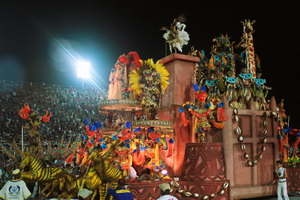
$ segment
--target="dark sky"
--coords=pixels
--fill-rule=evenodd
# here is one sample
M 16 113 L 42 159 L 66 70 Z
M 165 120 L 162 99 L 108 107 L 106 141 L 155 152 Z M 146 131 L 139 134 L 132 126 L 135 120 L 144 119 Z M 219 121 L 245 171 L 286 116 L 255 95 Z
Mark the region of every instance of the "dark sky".
M 300 128 L 300 99 L 298 82 L 300 73 L 299 64 L 300 50 L 299 31 L 300 21 L 299 12 L 300 8 L 296 0 L 282 1 L 185 1 L 178 2 L 174 1 L 122 1 L 109 0 L 105 1 L 40 1 L 14 1 L 9 0 L 0 2 L 0 79 L 9 80 L 69 84 L 77 84 L 81 82 L 76 76 L 72 67 L 75 59 L 80 58 L 90 61 L 97 75 L 97 80 L 106 87 L 110 70 L 120 55 L 134 51 L 138 52 L 142 59 L 152 58 L 156 60 L 165 57 L 165 45 L 160 28 L 164 26 L 169 26 L 173 19 L 183 13 L 187 17 L 186 30 L 190 35 L 189 45 L 183 47 L 183 53 L 187 54 L 192 46 L 209 54 L 213 38 L 226 33 L 238 44 L 242 33 L 242 26 L 240 22 L 245 19 L 256 20 L 254 38 L 255 51 L 260 57 L 263 76 L 267 81 L 267 85 L 273 88 L 268 96 L 275 96 L 277 102 L 284 98 L 285 102 L 286 113 L 291 116 L 291 127 Z

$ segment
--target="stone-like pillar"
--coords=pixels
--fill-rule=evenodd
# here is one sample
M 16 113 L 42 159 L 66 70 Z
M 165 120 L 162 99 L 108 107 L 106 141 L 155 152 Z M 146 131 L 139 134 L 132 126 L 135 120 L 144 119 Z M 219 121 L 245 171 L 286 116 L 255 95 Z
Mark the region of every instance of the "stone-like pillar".
M 195 63 L 199 63 L 200 59 L 199 58 L 181 54 L 172 54 L 168 56 L 161 59 L 162 64 L 163 63 L 170 74 L 169 79 L 170 84 L 169 85 L 162 97 L 161 108 L 159 112 L 159 120 L 165 120 L 172 121 L 173 125 L 175 140 L 173 156 L 167 163 L 173 171 L 173 176 L 181 176 L 182 168 L 183 163 L 186 144 L 192 142 L 194 137 L 189 129 L 191 129 L 190 124 L 188 126 L 184 127 L 181 121 L 180 114 L 178 110 L 186 101 L 190 101 L 194 102 L 193 77 L 193 72 Z

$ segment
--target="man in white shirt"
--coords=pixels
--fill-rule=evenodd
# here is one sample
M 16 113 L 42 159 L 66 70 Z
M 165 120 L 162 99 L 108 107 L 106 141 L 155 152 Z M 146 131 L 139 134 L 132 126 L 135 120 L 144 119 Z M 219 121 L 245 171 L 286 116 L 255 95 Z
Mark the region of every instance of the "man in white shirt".
M 170 185 L 167 183 L 163 183 L 159 185 L 159 186 L 161 190 L 162 196 L 156 200 L 178 200 L 177 198 L 171 195 L 170 196 L 171 189 Z
M 26 200 L 31 198 L 31 193 L 28 189 L 25 182 L 24 181 L 20 179 L 20 171 L 21 170 L 17 169 L 12 172 L 12 174 L 13 176 L 11 180 L 7 181 L 5 185 L 3 187 L 0 192 L 0 199 L 3 200 Z
M 277 182 L 277 192 L 278 200 L 283 200 L 281 199 L 288 200 L 289 200 L 287 189 L 287 182 L 286 184 L 287 173 L 285 168 L 283 168 L 282 162 L 281 160 L 277 160 L 276 163 L 277 167 L 276 174 L 276 179 L 272 182 L 275 183 Z

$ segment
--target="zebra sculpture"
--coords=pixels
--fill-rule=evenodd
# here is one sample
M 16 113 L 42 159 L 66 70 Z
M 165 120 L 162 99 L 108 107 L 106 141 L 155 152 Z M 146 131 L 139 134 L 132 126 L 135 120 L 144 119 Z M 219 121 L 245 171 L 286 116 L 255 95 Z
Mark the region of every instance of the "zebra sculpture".
M 57 188 L 58 186 L 58 182 L 56 178 L 56 175 L 63 171 L 61 168 L 57 167 L 45 167 L 45 165 L 43 161 L 35 155 L 33 154 L 28 153 L 24 153 L 22 156 L 22 161 L 20 165 L 20 169 L 24 170 L 27 166 L 28 167 L 29 171 L 22 172 L 21 177 L 21 179 L 27 180 L 28 181 L 41 182 L 45 183 L 45 186 L 41 192 L 41 194 L 45 196 L 45 197 L 49 197 Z M 50 188 L 50 191 L 46 194 L 45 192 L 49 190 Z

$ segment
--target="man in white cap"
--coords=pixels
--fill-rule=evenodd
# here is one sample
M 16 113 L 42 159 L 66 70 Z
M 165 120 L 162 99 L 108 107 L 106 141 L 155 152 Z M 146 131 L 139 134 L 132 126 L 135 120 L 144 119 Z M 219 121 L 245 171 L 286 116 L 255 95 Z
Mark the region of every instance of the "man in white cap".
M 161 192 L 162 196 L 156 200 L 178 200 L 177 198 L 171 195 L 170 196 L 171 189 L 170 185 L 167 183 L 163 183 L 159 185 Z
M 28 189 L 25 182 L 24 181 L 20 179 L 21 174 L 19 169 L 15 169 L 17 170 L 13 170 L 12 175 L 12 179 L 6 182 L 6 183 L 3 187 L 0 192 L 0 199 L 5 200 L 24 200 L 31 199 L 31 193 Z
M 89 190 L 85 188 L 81 189 L 80 189 L 78 193 L 78 196 L 79 200 L 90 200 L 92 197 L 93 191 Z

